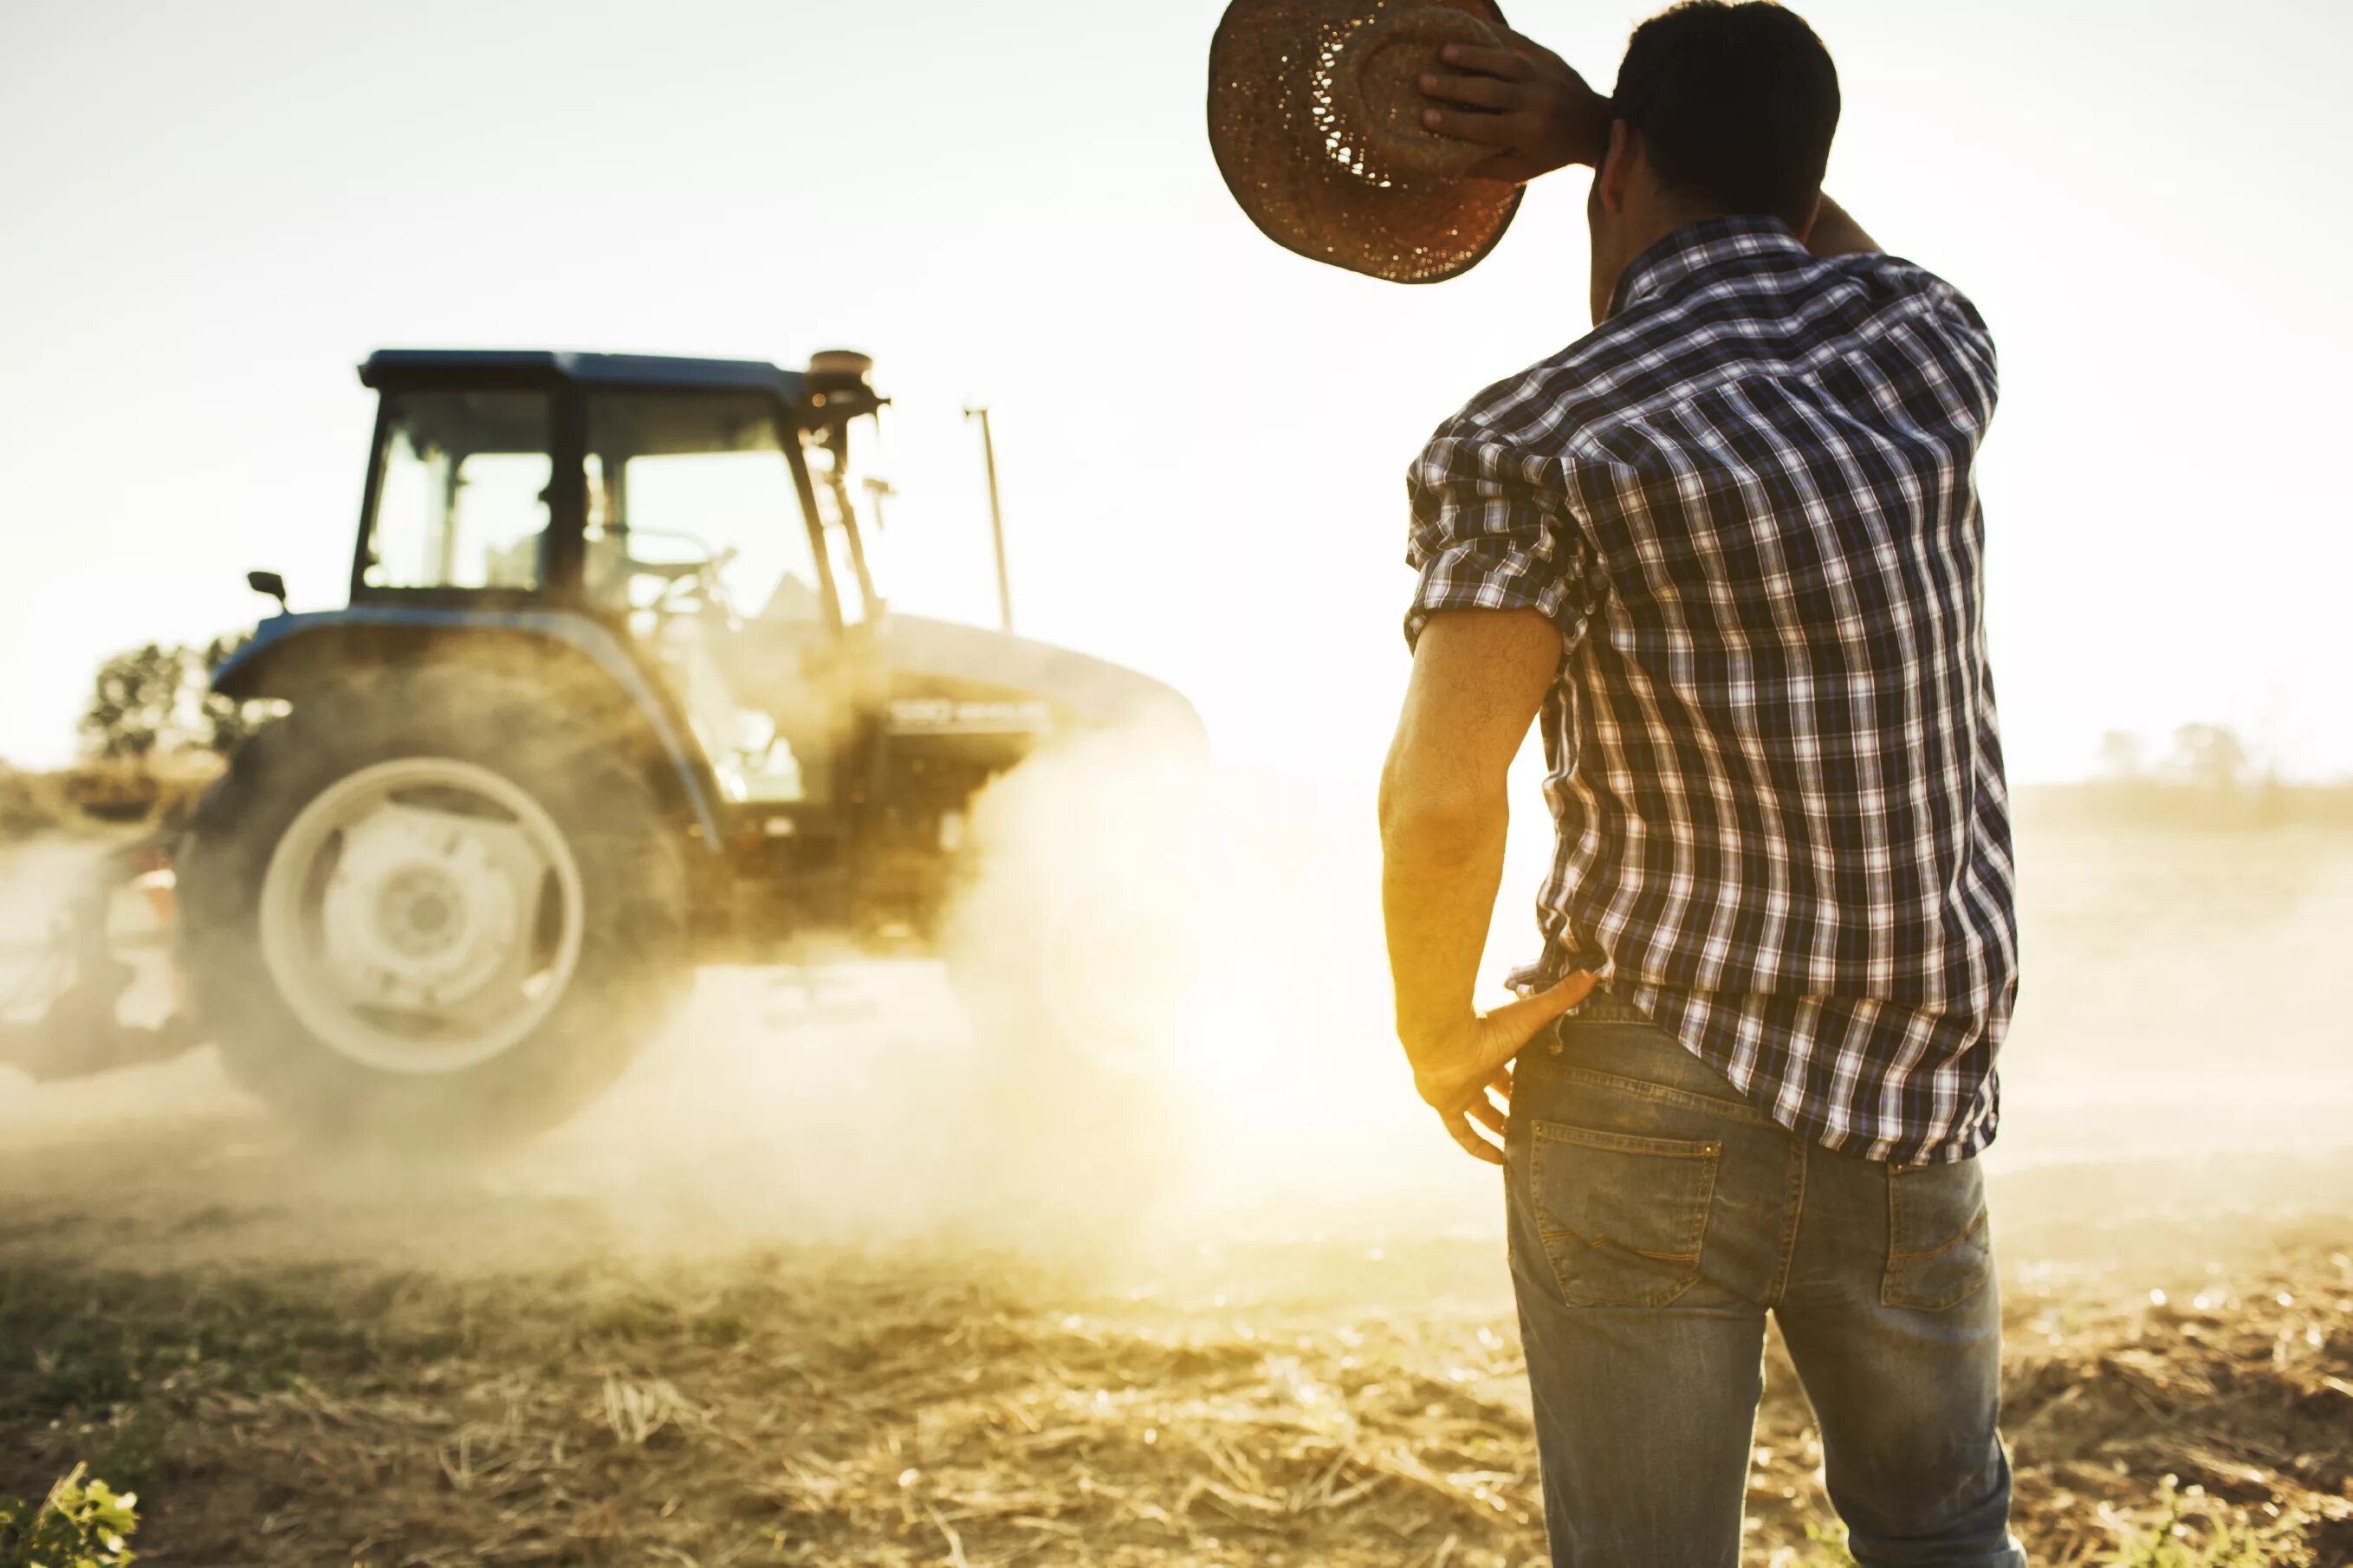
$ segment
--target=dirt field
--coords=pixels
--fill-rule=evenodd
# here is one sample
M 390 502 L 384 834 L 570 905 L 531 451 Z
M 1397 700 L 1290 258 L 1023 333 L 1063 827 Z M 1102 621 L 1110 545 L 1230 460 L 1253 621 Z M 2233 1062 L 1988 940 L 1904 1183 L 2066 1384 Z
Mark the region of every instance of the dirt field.
M 1314 1240 L 1196 1247 L 1166 1258 L 1130 1243 L 1086 1268 L 929 1243 L 871 1249 L 765 1246 L 716 1259 L 603 1254 L 603 1237 L 558 1199 L 449 1217 L 472 1232 L 444 1243 L 515 1255 L 420 1268 L 306 1258 L 314 1225 L 342 1217 L 365 1239 L 367 1200 L 304 1193 L 263 1157 L 121 1221 L 92 1211 L 80 1194 L 136 1188 L 160 1170 L 207 1170 L 203 1127 L 1 1170 L 20 1199 L 0 1234 L 0 1492 L 33 1490 L 78 1458 L 143 1496 L 151 1561 L 195 1563 L 1525 1563 L 1542 1544 L 1515 1339 L 1491 1242 Z M 2255 1543 L 2244 1563 L 2353 1562 L 2353 1265 L 2340 1217 L 2353 1206 L 2353 1162 L 2340 1157 L 2017 1176 L 1999 1185 L 2009 1253 L 2010 1428 L 2019 1460 L 2022 1531 L 2042 1562 L 2106 1561 L 2176 1513 Z M 1757 1436 L 1752 1562 L 1832 1561 L 1806 1407 L 1778 1364 Z
M 609 1103 L 544 1144 L 491 1163 L 383 1167 L 304 1153 L 221 1083 L 207 1058 L 37 1091 L 0 1081 L 0 1496 L 37 1492 L 76 1461 L 140 1494 L 145 1561 L 191 1564 L 736 1563 L 1526 1564 L 1541 1552 L 1534 1461 L 1490 1180 L 1422 1126 L 1354 1038 L 1247 1092 L 1229 1062 L 1162 1107 L 1204 1137 L 1187 1146 L 1145 1139 L 1134 1120 L 1049 1104 L 1018 1130 L 985 1112 L 934 968 L 870 964 L 820 986 L 749 971 L 711 975 L 677 1041 Z M 2040 1563 L 2353 1564 L 2353 1157 L 2341 1029 L 2329 1008 L 2353 899 L 2353 846 L 2274 837 L 2183 847 L 2075 838 L 2045 842 L 2029 937 L 2042 953 L 2010 1061 L 2010 1120 L 1992 1163 L 2010 1342 L 2007 1422 L 2020 1467 L 2020 1528 Z M 1756 1438 L 1751 1563 L 1839 1563 L 1802 1397 L 1777 1363 Z M 1042 1173 L 1072 1202 L 1037 1202 Z

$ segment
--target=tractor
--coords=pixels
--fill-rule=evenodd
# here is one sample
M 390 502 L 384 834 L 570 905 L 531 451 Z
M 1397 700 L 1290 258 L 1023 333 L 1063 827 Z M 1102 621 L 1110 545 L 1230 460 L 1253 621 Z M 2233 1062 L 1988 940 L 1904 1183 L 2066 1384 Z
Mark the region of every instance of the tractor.
M 1116 666 L 1010 635 L 892 612 L 877 590 L 860 518 L 858 453 L 881 407 L 865 355 L 828 352 L 799 372 L 760 362 L 568 353 L 384 351 L 358 372 L 379 397 L 346 608 L 289 614 L 281 578 L 250 576 L 280 606 L 212 677 L 216 691 L 285 707 L 237 749 L 172 848 L 176 960 L 194 1022 L 238 1083 L 327 1138 L 439 1147 L 515 1137 L 559 1121 L 599 1093 L 670 1020 L 698 963 L 770 962 L 815 932 L 909 944 L 934 932 L 965 863 L 975 795 L 1043 747 L 1126 725 L 1167 725 L 1198 739 L 1192 710 L 1166 686 Z

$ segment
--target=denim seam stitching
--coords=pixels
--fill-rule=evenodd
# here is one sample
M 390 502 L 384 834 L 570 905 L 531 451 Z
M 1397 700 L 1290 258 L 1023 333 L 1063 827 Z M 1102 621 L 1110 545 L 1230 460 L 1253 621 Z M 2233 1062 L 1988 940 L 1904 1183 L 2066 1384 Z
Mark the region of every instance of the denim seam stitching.
M 1768 1283 L 1765 1305 L 1777 1307 L 1786 1296 L 1800 1226 L 1808 1173 L 1808 1148 L 1803 1139 L 1790 1139 L 1789 1143 L 1792 1164 L 1788 1197 L 1788 1215 L 1783 1229 L 1781 1246 L 1775 1276 Z
M 1891 1259 L 1908 1261 L 1933 1258 L 1951 1250 L 1974 1237 L 1986 1225 L 1989 1216 L 1988 1208 L 1981 1206 L 1968 1226 L 1941 1246 L 1924 1251 L 1899 1251 L 1891 1247 Z
M 1572 1123 L 1538 1121 L 1533 1124 L 1533 1136 L 1536 1141 L 1567 1142 L 1609 1151 L 1674 1159 L 1713 1159 L 1722 1154 L 1721 1142 L 1672 1139 L 1578 1127 Z
M 1619 1089 L 1640 1096 L 1762 1126 L 1776 1126 L 1770 1117 L 1754 1106 L 1738 1101 L 1590 1068 L 1567 1066 L 1549 1066 L 1543 1069 L 1544 1074 Z

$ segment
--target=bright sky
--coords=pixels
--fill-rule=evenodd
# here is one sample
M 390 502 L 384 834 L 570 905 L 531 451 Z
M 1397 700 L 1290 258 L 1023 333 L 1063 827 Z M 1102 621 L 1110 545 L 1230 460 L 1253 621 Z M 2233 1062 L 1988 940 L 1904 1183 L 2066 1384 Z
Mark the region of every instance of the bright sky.
M 1472 392 L 1587 330 L 1581 174 L 1539 184 L 1499 251 L 1461 281 L 1410 290 L 1303 262 L 1257 236 L 1219 184 L 1200 127 L 1212 2 L 1029 5 L 428 0 L 396 7 L 225 0 L 8 0 L 0 9 L 1 489 L 11 563 L 0 584 L 0 757 L 59 760 L 97 658 L 146 638 L 196 639 L 256 618 L 247 568 L 282 570 L 300 608 L 341 602 L 371 407 L 351 368 L 374 346 L 553 346 L 799 359 L 820 345 L 867 348 L 898 404 L 889 569 L 902 607 L 987 621 L 993 609 L 980 466 L 965 398 L 995 405 L 1021 629 L 1144 668 L 1190 692 L 1229 754 L 1297 778 L 1369 778 L 1402 689 L 1403 467 L 1431 427 Z M 2353 773 L 2342 607 L 2353 550 L 2332 454 L 2344 451 L 2353 101 L 2340 89 L 2353 10 L 2338 4 L 1817 1 L 1801 6 L 1839 59 L 1847 103 L 1830 185 L 1882 240 L 1971 293 L 2001 344 L 2006 395 L 1986 460 L 1993 644 L 2014 774 L 2041 779 L 2085 772 L 2101 731 L 2221 720 L 2297 773 Z M 1512 19 L 1607 84 L 1639 6 L 1516 0 Z

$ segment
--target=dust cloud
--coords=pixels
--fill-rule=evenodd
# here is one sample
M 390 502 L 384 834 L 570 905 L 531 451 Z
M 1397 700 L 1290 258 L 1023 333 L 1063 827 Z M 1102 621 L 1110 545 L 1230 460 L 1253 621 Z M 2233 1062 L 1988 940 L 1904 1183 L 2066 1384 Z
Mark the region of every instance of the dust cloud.
M 977 802 L 971 820 L 979 871 L 946 920 L 938 961 L 814 952 L 805 968 L 707 972 L 682 1023 L 604 1103 L 501 1166 L 501 1179 L 579 1196 L 637 1246 L 723 1247 L 781 1239 L 1004 1246 L 1067 1261 L 1325 1226 L 1425 1170 L 1456 1205 L 1446 1225 L 1483 1220 L 1492 1184 L 1425 1125 L 1390 1032 L 1367 812 L 1353 844 L 1333 824 L 1289 816 L 1263 784 L 1212 770 L 1185 749 L 1126 736 L 1045 756 L 1005 777 Z
M 704 969 L 680 1018 L 608 1095 L 555 1132 L 499 1153 L 392 1158 L 308 1146 L 228 1085 L 207 1049 L 157 1066 L 37 1086 L 0 1066 L 0 1160 L 25 1206 L 117 1211 L 155 1264 L 154 1237 L 186 1236 L 188 1250 L 459 1266 L 631 1254 L 678 1256 L 805 1243 L 981 1247 L 1070 1260 L 1326 1227 L 1377 1201 L 1391 1220 L 1448 1228 L 1483 1221 L 1493 1184 L 1425 1124 L 1390 1033 L 1367 809 L 1341 820 L 1296 788 L 1214 771 L 1195 749 L 1132 734 L 1044 755 L 992 785 L 971 814 L 976 868 L 946 920 L 940 959 L 892 956 L 812 940 L 786 965 Z M 26 975 L 41 938 L 100 851 L 51 844 L 5 865 L 6 931 Z M 152 1016 L 170 1002 L 157 951 L 131 1002 Z

